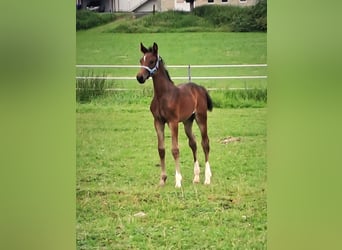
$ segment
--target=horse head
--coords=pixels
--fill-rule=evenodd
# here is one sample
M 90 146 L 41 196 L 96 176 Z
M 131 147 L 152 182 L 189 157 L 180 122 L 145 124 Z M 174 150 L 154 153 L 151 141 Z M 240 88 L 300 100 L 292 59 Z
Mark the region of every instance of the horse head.
M 143 56 L 140 60 L 140 64 L 141 68 L 136 77 L 137 81 L 142 84 L 151 76 L 156 73 L 159 67 L 160 58 L 158 54 L 158 45 L 154 42 L 153 46 L 148 49 L 141 43 L 140 44 L 140 49 L 143 54 Z

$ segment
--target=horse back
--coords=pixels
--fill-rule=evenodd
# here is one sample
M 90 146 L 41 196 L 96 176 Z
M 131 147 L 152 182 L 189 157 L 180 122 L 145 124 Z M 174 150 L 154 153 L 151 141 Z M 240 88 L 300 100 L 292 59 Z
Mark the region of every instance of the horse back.
M 197 103 L 197 107 L 198 105 L 203 106 L 202 110 L 203 109 L 207 110 L 212 111 L 213 107 L 213 103 L 211 98 L 208 92 L 204 87 L 192 82 L 188 82 L 190 83 L 186 83 L 178 85 L 180 89 L 190 89 L 190 90 L 195 98 Z

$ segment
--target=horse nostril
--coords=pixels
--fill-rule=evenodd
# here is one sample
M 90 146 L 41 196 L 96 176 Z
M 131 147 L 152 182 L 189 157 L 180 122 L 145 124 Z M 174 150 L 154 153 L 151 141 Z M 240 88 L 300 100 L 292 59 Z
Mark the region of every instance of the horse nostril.
M 144 79 L 143 76 L 139 75 L 137 75 L 136 78 L 139 83 L 144 83 Z

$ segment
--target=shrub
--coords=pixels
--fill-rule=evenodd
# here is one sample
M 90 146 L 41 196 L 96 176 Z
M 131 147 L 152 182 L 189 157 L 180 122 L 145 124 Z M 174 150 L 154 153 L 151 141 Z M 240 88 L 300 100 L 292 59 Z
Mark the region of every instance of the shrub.
M 255 6 L 247 7 L 230 6 L 210 5 L 205 5 L 195 8 L 193 13 L 197 16 L 201 17 L 205 19 L 217 27 L 222 27 L 229 26 L 231 31 L 239 32 L 258 31 L 267 31 L 267 0 L 260 0 Z
M 110 13 L 98 13 L 86 10 L 78 10 L 76 13 L 76 30 L 87 29 L 101 25 L 115 20 L 116 16 L 114 14 Z
M 194 9 L 194 14 L 196 15 L 204 18 L 210 22 L 215 25 L 222 25 L 230 23 L 232 21 L 232 17 L 236 14 L 235 13 L 239 12 L 241 8 L 233 6 L 229 6 L 209 5 L 204 5 Z
M 267 31 L 267 0 L 259 0 L 259 1 L 256 5 L 252 7 L 252 14 L 253 18 L 255 21 L 254 25 L 254 29 L 262 31 Z
M 250 11 L 243 10 L 245 11 L 240 11 L 236 13 L 232 16 L 232 20 L 230 24 L 232 31 L 237 32 L 243 32 L 254 31 L 253 25 L 254 26 L 253 22 L 253 18 L 249 12 Z
M 133 20 L 130 18 L 113 27 L 109 28 L 108 32 L 131 33 L 179 32 L 194 31 L 234 31 L 238 32 L 261 31 L 267 31 L 267 0 L 259 0 L 256 5 L 248 7 L 213 5 L 205 5 L 195 8 L 192 13 L 177 11 L 169 11 L 152 14 Z M 86 29 L 107 23 L 119 18 L 123 14 L 98 13 L 85 10 L 78 10 L 76 17 L 76 30 Z
M 212 24 L 204 19 L 191 13 L 187 13 L 178 11 L 168 11 L 159 13 L 151 14 L 135 20 L 134 21 L 130 20 L 129 22 L 122 23 L 113 28 L 109 30 L 110 32 L 127 33 L 147 33 L 170 32 L 174 32 L 201 31 L 208 30 L 212 29 Z
M 119 25 L 112 29 L 111 28 L 111 32 L 122 33 L 143 33 L 148 31 L 143 27 L 137 23 L 133 22 L 129 22 L 131 23 L 123 23 Z
M 214 105 L 214 107 L 221 108 L 236 108 L 259 107 L 265 107 L 267 103 L 267 88 L 256 88 L 254 89 L 249 89 L 227 90 L 222 90 L 214 91 L 210 92 Z
M 142 21 L 143 26 L 147 28 L 156 26 L 165 28 L 165 29 L 169 30 L 181 28 L 192 27 L 205 26 L 207 22 L 203 19 L 190 13 L 183 12 L 177 11 L 166 11 L 168 12 L 157 13 L 154 15 L 149 15 L 143 18 Z
M 84 79 L 77 79 L 76 82 L 76 100 L 79 102 L 88 102 L 92 100 L 93 98 L 101 96 L 105 93 L 105 79 L 91 79 L 88 78 Z M 93 71 L 92 73 L 87 75 L 87 77 L 92 77 L 94 76 Z

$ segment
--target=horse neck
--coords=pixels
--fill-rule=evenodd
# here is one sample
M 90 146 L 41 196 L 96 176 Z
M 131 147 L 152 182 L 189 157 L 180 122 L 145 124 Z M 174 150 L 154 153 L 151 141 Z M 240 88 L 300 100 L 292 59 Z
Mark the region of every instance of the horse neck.
M 159 97 L 163 95 L 163 94 L 167 94 L 171 88 L 174 88 L 175 86 L 172 81 L 168 78 L 166 71 L 163 64 L 161 62 L 159 68 L 157 71 L 152 77 L 153 81 L 154 88 L 154 92 L 155 96 Z

